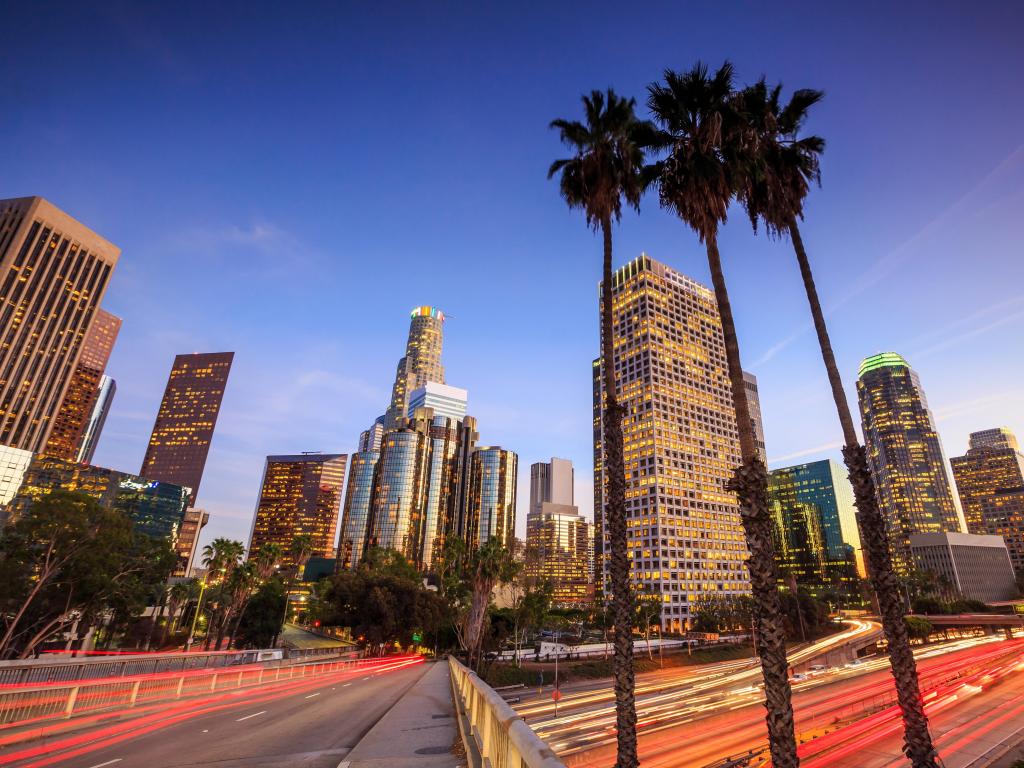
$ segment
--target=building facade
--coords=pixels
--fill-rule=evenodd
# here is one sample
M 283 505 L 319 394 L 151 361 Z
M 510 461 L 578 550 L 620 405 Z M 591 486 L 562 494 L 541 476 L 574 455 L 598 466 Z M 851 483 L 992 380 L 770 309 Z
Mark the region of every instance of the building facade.
M 34 454 L 26 450 L 0 445 L 0 525 L 5 518 L 4 507 L 14 498 L 21 486 L 25 473 L 32 461 Z
M 467 541 L 471 547 L 480 547 L 493 537 L 499 538 L 506 547 L 513 549 L 515 540 L 515 521 L 518 473 L 518 455 L 498 446 L 479 446 L 473 451 L 471 459 L 471 486 L 468 517 L 469 525 Z
M 191 489 L 191 504 L 197 498 L 207 457 L 233 358 L 234 352 L 186 354 L 176 356 L 167 383 L 145 455 L 140 475 L 182 485 Z
M 867 453 L 876 486 L 880 507 L 889 529 L 894 566 L 898 573 L 907 573 L 913 565 L 910 549 L 910 535 L 918 533 L 960 532 L 962 528 L 946 469 L 942 446 L 918 376 L 901 356 L 890 352 L 867 357 L 860 366 L 857 390 Z
M 103 506 L 123 512 L 133 521 L 135 530 L 151 537 L 165 540 L 175 548 L 187 513 L 188 489 L 175 484 L 157 481 L 105 468 L 86 465 L 52 456 L 35 455 L 24 475 L 20 490 L 7 507 L 12 519 L 24 514 L 34 501 L 56 490 L 84 493 L 94 498 Z
M 526 577 L 536 584 L 548 583 L 552 589 L 552 603 L 559 607 L 579 607 L 589 604 L 594 596 L 592 573 L 593 526 L 582 517 L 574 503 L 574 474 L 571 462 L 564 459 L 552 458 L 550 462 L 539 462 L 531 465 L 530 505 L 527 516 L 527 535 L 525 547 L 524 565 Z
M 336 566 L 338 570 L 351 569 L 357 566 L 361 560 L 366 545 L 375 469 L 380 456 L 379 441 L 377 450 L 361 450 L 351 455 L 344 505 Z
M 660 596 L 662 602 L 661 625 L 665 631 L 683 631 L 700 597 L 749 594 L 745 544 L 736 496 L 725 487 L 741 459 L 721 321 L 712 291 L 643 254 L 613 274 L 614 375 L 618 396 L 627 412 L 623 422 L 627 529 L 633 586 Z M 595 541 L 596 565 L 606 570 L 607 527 L 604 523 L 604 468 L 601 423 L 604 409 L 600 360 L 594 369 L 595 511 L 601 541 Z M 601 579 L 606 592 L 608 584 L 606 572 Z
M 186 511 L 175 547 L 178 558 L 177 565 L 172 573 L 172 577 L 185 578 L 190 576 L 195 560 L 199 538 L 202 530 L 209 521 L 209 513 L 203 510 L 189 507 Z
M 40 454 L 46 446 L 91 327 L 121 250 L 39 196 L 0 200 L 0 444 Z
M 951 465 L 968 531 L 973 534 L 986 534 L 1000 536 L 1004 541 L 1014 568 L 1024 575 L 1024 455 L 1019 450 L 1015 436 L 1004 428 L 999 428 L 970 434 L 968 451 L 965 455 L 951 458 Z
M 275 543 L 286 553 L 281 567 L 289 567 L 295 564 L 287 553 L 292 541 L 298 536 L 308 536 L 312 543 L 312 556 L 334 557 L 347 455 L 311 452 L 293 455 L 276 455 L 267 457 L 260 492 L 249 541 L 248 558 L 254 558 L 265 545 Z
M 812 594 L 819 595 L 829 590 L 846 592 L 852 596 L 858 593 L 858 575 L 865 575 L 852 491 L 844 469 L 834 460 L 822 460 L 774 470 L 769 475 L 769 487 L 776 557 L 781 575 L 794 577 L 799 585 L 807 588 Z
M 999 536 L 970 534 L 959 532 L 911 534 L 910 543 L 916 567 L 922 571 L 929 571 L 939 576 L 945 576 L 963 598 L 989 602 L 1003 601 L 1018 597 L 1014 573 L 1006 547 Z
M 81 463 L 91 464 L 93 459 L 102 431 L 111 408 L 116 389 L 116 381 L 111 377 L 104 375 L 99 380 L 96 397 L 93 406 L 92 411 L 86 424 L 79 451 L 75 459 Z
M 767 466 L 767 458 L 765 438 L 763 428 L 763 421 L 760 403 L 758 386 L 756 376 L 744 370 L 743 374 L 744 386 L 748 402 L 755 439 L 755 443 L 758 455 L 762 462 Z
M 400 426 L 400 420 L 408 416 L 408 398 L 410 393 L 428 382 L 445 383 L 444 370 L 441 360 L 443 333 L 444 313 L 436 307 L 420 306 L 411 310 L 411 319 L 405 354 L 398 363 L 390 404 L 385 414 L 385 429 L 393 429 Z
M 77 460 L 81 453 L 87 429 L 100 393 L 101 380 L 121 326 L 121 319 L 99 308 L 96 313 L 83 342 L 81 353 L 72 375 L 43 452 L 61 458 Z
M 449 418 L 455 421 L 461 421 L 467 415 L 468 397 L 467 390 L 435 382 L 427 382 L 409 394 L 407 418 L 412 419 L 417 409 L 422 408 L 430 408 L 435 415 Z

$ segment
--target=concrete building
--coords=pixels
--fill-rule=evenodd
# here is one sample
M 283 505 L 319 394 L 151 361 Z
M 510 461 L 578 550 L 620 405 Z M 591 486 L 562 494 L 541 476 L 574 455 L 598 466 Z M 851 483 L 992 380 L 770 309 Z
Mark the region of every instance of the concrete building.
M 911 534 L 910 543 L 915 563 L 918 569 L 946 577 L 964 598 L 989 602 L 1008 600 L 1018 595 L 1014 573 L 1006 547 L 999 536 L 970 534 L 958 532 Z
M 312 540 L 314 556 L 334 557 L 347 455 L 310 452 L 294 455 L 267 456 L 260 492 L 249 541 L 248 557 L 252 559 L 267 543 L 276 543 L 286 552 L 296 536 L 307 535 Z M 287 567 L 295 564 L 286 556 L 281 565 Z
M 969 449 L 965 455 L 951 458 L 951 465 L 968 531 L 975 534 L 987 534 L 999 536 L 1004 540 L 1013 566 L 1019 572 L 1024 573 L 1024 455 L 1019 451 L 1016 437 L 1004 427 L 972 433 L 969 440 Z
M 199 493 L 201 481 L 233 358 L 233 352 L 184 354 L 175 357 L 151 435 L 140 473 L 148 477 L 189 487 L 192 495 L 189 504 L 194 504 Z
M 684 631 L 701 596 L 733 596 L 749 593 L 745 544 L 737 500 L 725 487 L 740 460 L 738 436 L 721 322 L 713 291 L 643 254 L 614 273 L 614 375 L 619 398 L 627 412 L 623 423 L 628 541 L 634 587 L 662 596 L 661 627 L 666 631 Z M 604 524 L 603 391 L 599 360 L 594 364 L 594 397 L 596 568 L 607 571 L 607 528 Z M 601 580 L 607 592 L 606 572 Z
M 175 545 L 175 549 L 178 556 L 178 563 L 172 573 L 173 577 L 188 578 L 194 565 L 198 542 L 202 530 L 209 521 L 209 513 L 201 509 L 188 508 L 185 514 L 181 528 Z
M 875 481 L 881 511 L 889 528 L 894 566 L 898 573 L 906 573 L 912 565 L 909 536 L 919 533 L 961 532 L 963 528 L 954 500 L 940 440 L 918 376 L 904 359 L 896 353 L 887 352 L 868 357 L 861 364 L 857 383 L 858 397 L 868 458 Z
M 33 458 L 33 454 L 29 451 L 0 445 L 0 524 L 5 519 L 4 508 L 15 496 L 20 488 L 25 474 Z
M 0 445 L 38 453 L 44 450 L 80 357 L 84 343 L 120 255 L 121 250 L 39 196 L 0 200 Z
M 80 460 L 88 426 L 100 394 L 101 380 L 121 326 L 121 319 L 99 308 L 96 313 L 83 342 L 82 349 L 44 449 L 44 453 L 66 459 Z
M 444 313 L 436 307 L 420 306 L 411 310 L 411 319 L 405 354 L 398 363 L 390 404 L 385 414 L 385 430 L 400 427 L 400 420 L 408 417 L 408 397 L 411 392 L 429 382 L 444 384 L 444 368 L 441 362 L 443 334 Z
M 527 535 L 525 549 L 525 575 L 536 584 L 549 583 L 553 591 L 553 604 L 559 607 L 576 607 L 590 604 L 594 595 L 592 573 L 592 525 L 582 517 L 574 504 L 573 469 L 570 460 L 552 458 L 550 462 L 539 462 L 531 465 L 531 487 L 530 506 L 527 517 Z
M 858 593 L 858 572 L 863 577 L 864 569 L 852 491 L 845 469 L 833 460 L 823 460 L 772 470 L 769 479 L 769 490 L 773 520 L 773 531 L 777 562 L 782 576 L 792 576 L 813 594 L 819 594 L 827 590 L 845 591 L 853 595 Z
M 415 411 L 420 408 L 430 408 L 436 416 L 441 416 L 449 418 L 456 422 L 462 420 L 467 415 L 468 395 L 467 390 L 435 382 L 427 382 L 411 392 L 409 396 L 407 418 L 413 418 Z

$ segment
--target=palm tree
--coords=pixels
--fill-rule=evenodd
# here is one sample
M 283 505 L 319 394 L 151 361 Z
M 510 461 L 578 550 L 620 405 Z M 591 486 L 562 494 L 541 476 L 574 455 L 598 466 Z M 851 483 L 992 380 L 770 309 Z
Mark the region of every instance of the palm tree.
M 476 669 L 479 664 L 479 658 L 483 635 L 483 627 L 492 593 L 497 583 L 506 583 L 514 577 L 518 569 L 510 551 L 504 545 L 499 537 L 491 537 L 481 547 L 470 553 L 469 560 L 469 568 L 472 587 L 470 606 L 466 619 L 465 637 L 468 653 L 469 667 Z
M 733 143 L 740 119 L 733 105 L 733 67 L 728 61 L 712 76 L 702 62 L 683 74 L 666 69 L 663 83 L 650 84 L 648 104 L 661 128 L 672 138 L 669 156 L 659 164 L 658 185 L 661 205 L 673 211 L 694 230 L 705 245 L 722 325 L 742 459 L 728 487 L 737 493 L 749 557 L 747 561 L 756 610 L 767 711 L 766 717 L 772 761 L 775 768 L 789 768 L 798 765 L 785 644 L 772 540 L 767 485 L 767 468 L 758 456 L 743 378 L 738 342 L 717 242 L 718 227 L 726 220 L 728 207 L 735 193 Z
M 256 577 L 262 582 L 267 580 L 273 575 L 284 555 L 284 549 L 279 544 L 271 542 L 263 545 L 253 559 Z
M 229 601 L 224 586 L 229 580 L 233 571 L 240 565 L 246 549 L 241 542 L 220 537 L 205 546 L 202 555 L 204 566 L 208 569 L 207 582 L 220 583 L 221 587 L 210 600 L 214 607 L 204 643 L 204 649 L 208 649 L 214 634 L 214 627 L 217 626 L 218 648 L 223 636 L 223 630 L 226 625 Z
M 862 543 L 867 556 L 872 586 L 877 596 L 905 730 L 904 750 L 916 768 L 934 768 L 937 759 L 921 697 L 916 667 L 909 643 L 898 579 L 893 570 L 886 524 L 879 510 L 873 477 L 870 471 L 864 447 L 859 442 L 844 387 L 834 355 L 816 287 L 798 225 L 803 216 L 803 204 L 812 183 L 820 183 L 820 156 L 826 144 L 821 137 L 800 135 L 809 110 L 824 97 L 820 90 L 798 89 L 784 106 L 781 99 L 781 86 L 769 88 L 763 79 L 739 93 L 737 99 L 748 132 L 743 144 L 743 176 L 738 195 L 755 227 L 760 220 L 771 237 L 783 237 L 788 234 L 795 251 L 844 438 L 843 454 L 853 488 Z
M 192 599 L 198 595 L 198 583 L 196 579 L 191 579 L 187 581 L 175 583 L 168 591 L 168 621 L 164 623 L 160 640 L 160 648 L 165 645 L 168 632 L 173 630 L 179 619 L 178 611 Z
M 616 700 L 617 768 L 634 768 L 638 765 L 632 634 L 634 613 L 630 582 L 625 511 L 625 483 L 622 422 L 625 411 L 617 396 L 614 373 L 613 344 L 612 222 L 620 220 L 623 203 L 637 210 L 646 183 L 645 150 L 656 145 L 658 135 L 652 123 L 636 119 L 634 99 L 623 99 L 610 89 L 605 93 L 596 90 L 582 98 L 586 122 L 557 119 L 551 123 L 574 156 L 556 161 L 549 167 L 548 178 L 559 175 L 560 192 L 570 208 L 582 208 L 589 227 L 602 232 L 604 249 L 601 291 L 601 358 L 605 404 L 603 425 L 604 472 L 607 483 L 605 517 L 609 538 L 609 559 L 615 651 L 613 661 Z

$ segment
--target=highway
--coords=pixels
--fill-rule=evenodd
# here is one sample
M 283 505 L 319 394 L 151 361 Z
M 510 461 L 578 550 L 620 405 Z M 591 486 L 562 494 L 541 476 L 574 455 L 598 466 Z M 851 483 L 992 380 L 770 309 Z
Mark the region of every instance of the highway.
M 426 666 L 419 657 L 387 663 L 372 670 L 348 670 L 285 683 L 222 693 L 152 708 L 141 716 L 95 723 L 87 728 L 9 747 L 0 753 L 0 765 L 27 768 L 55 765 L 79 768 L 173 768 L 192 766 L 288 768 L 335 768 L 360 739 L 424 673 Z
M 900 753 L 901 725 L 887 662 L 884 658 L 794 683 L 794 707 L 803 768 L 847 765 L 853 768 L 887 768 Z M 767 742 L 761 691 L 757 686 L 736 687 L 734 672 L 689 685 L 691 693 L 674 690 L 670 695 L 647 695 L 638 700 L 641 760 L 645 768 L 713 765 L 727 757 L 738 757 L 749 751 L 759 755 Z M 961 733 L 962 744 L 946 740 L 946 731 L 965 717 L 974 717 L 980 723 L 1012 713 L 990 727 L 990 735 L 999 736 L 1021 726 L 1024 706 L 1024 641 L 993 637 L 957 641 L 919 650 L 919 670 L 934 733 L 943 734 L 939 750 L 972 754 L 985 743 L 978 728 Z M 581 711 L 534 725 L 570 766 L 607 766 L 614 763 L 614 720 L 595 711 Z M 947 760 L 947 765 L 965 768 L 968 764 Z M 866 753 L 875 755 L 877 762 L 867 762 Z

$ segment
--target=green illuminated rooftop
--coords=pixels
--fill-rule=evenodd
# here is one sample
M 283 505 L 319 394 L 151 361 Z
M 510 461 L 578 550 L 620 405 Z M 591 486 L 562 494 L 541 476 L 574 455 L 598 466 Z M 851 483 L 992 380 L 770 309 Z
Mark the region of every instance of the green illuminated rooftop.
M 859 368 L 858 377 L 862 377 L 865 373 L 885 367 L 895 367 L 908 368 L 910 367 L 906 360 L 898 354 L 893 352 L 884 352 L 865 358 L 862 362 Z

